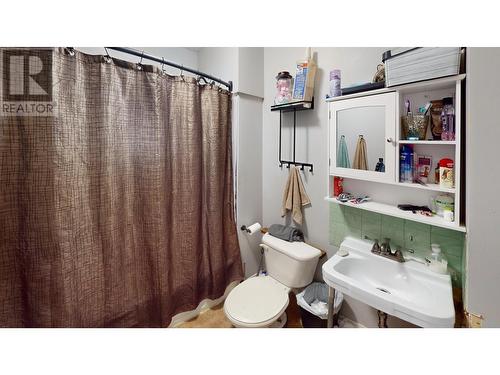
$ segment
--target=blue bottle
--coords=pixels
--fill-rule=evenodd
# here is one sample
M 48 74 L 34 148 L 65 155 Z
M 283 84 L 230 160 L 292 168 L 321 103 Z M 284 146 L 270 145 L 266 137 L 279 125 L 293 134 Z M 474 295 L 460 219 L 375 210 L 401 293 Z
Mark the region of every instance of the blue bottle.
M 385 172 L 385 166 L 383 162 L 383 158 L 379 158 L 379 160 L 377 164 L 376 163 L 375 171 L 378 172 Z
M 400 156 L 400 182 L 413 183 L 413 155 L 414 155 L 412 147 L 408 145 L 403 145 L 401 149 Z

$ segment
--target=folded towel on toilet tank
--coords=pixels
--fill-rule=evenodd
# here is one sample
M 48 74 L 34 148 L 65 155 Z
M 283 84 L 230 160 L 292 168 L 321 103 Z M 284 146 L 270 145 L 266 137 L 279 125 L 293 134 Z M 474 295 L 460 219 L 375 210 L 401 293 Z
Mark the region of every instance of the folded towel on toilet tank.
M 277 224 L 273 224 L 269 227 L 268 232 L 269 234 L 280 239 L 290 242 L 298 241 L 302 242 L 304 241 L 304 237 L 303 233 L 300 229 L 288 226 Z

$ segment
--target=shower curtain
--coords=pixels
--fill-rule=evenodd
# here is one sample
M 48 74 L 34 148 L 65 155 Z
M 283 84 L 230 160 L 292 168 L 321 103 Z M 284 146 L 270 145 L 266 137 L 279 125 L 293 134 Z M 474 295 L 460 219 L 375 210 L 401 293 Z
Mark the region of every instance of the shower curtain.
M 231 93 L 209 85 L 199 85 L 194 78 L 167 76 L 158 69 L 146 65 L 139 69 L 136 64 L 54 48 L 52 55 L 54 117 L 0 117 L 0 327 L 167 327 L 174 314 L 194 309 L 202 299 L 220 298 L 228 284 L 243 277 L 233 209 L 233 183 L 231 149 Z

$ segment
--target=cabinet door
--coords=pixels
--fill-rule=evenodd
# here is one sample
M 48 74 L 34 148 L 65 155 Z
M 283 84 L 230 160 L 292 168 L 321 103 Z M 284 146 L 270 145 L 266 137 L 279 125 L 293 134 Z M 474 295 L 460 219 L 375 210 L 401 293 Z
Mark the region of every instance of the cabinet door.
M 381 182 L 395 182 L 396 154 L 396 145 L 395 138 L 397 118 L 396 107 L 397 96 L 395 92 L 387 93 L 341 100 L 330 103 L 329 137 L 330 141 L 330 175 Z M 380 162 L 384 163 L 384 171 L 376 171 L 377 165 L 381 166 Z

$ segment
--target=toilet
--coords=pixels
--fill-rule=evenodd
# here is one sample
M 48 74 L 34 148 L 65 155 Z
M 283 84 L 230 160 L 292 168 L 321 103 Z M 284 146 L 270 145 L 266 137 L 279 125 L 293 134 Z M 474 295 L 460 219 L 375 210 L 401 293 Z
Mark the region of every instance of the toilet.
M 287 318 L 285 311 L 289 303 L 289 294 L 292 289 L 305 287 L 312 282 L 315 271 L 321 252 L 317 249 L 302 242 L 288 242 L 272 236 L 267 233 L 263 236 L 261 245 L 264 255 L 264 267 L 267 272 L 267 276 L 253 276 L 242 282 L 231 291 L 224 302 L 224 311 L 226 316 L 235 327 L 250 328 L 282 328 L 286 323 Z

